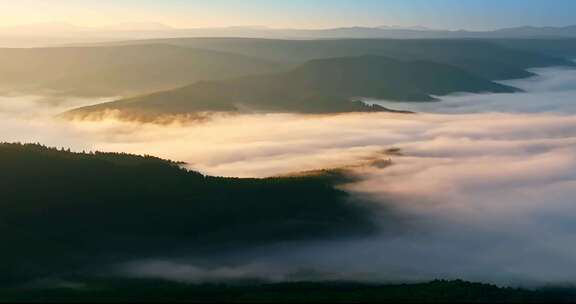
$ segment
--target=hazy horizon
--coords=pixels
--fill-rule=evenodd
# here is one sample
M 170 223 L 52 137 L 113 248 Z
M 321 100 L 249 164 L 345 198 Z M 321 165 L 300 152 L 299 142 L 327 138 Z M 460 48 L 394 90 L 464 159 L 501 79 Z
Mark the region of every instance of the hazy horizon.
M 439 29 L 456 30 L 488 30 L 529 25 L 534 26 L 565 26 L 574 24 L 572 12 L 576 9 L 576 3 L 568 0 L 554 1 L 552 5 L 548 2 L 536 0 L 524 1 L 515 0 L 495 1 L 458 1 L 454 0 L 412 1 L 339 0 L 293 1 L 288 2 L 272 1 L 257 1 L 243 2 L 231 0 L 220 0 L 201 3 L 173 0 L 159 2 L 146 0 L 104 1 L 82 0 L 54 0 L 49 2 L 34 0 L 25 0 L 3 4 L 3 11 L 0 15 L 0 27 L 8 27 L 41 23 L 67 23 L 85 27 L 97 27 L 128 23 L 155 23 L 177 28 L 194 28 L 244 26 L 263 26 L 288 29 L 315 29 L 360 26 L 372 27 L 385 26 L 411 27 L 422 26 Z

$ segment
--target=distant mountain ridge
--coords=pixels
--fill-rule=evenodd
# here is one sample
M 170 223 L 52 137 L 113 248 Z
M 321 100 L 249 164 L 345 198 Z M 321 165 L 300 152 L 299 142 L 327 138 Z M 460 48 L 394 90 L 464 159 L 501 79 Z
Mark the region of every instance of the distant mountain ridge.
M 130 22 L 113 25 L 94 27 L 84 27 L 71 24 L 53 22 L 49 23 L 17 26 L 0 28 L 0 36 L 7 35 L 27 35 L 42 36 L 51 35 L 72 36 L 79 34 L 91 36 L 95 39 L 141 39 L 187 37 L 240 37 L 263 38 L 302 39 L 369 38 L 425 39 L 434 38 L 551 38 L 576 38 L 576 25 L 564 26 L 545 26 L 541 27 L 529 26 L 514 27 L 485 31 L 459 30 L 446 30 L 432 29 L 421 26 L 410 26 L 406 27 L 394 26 L 378 26 L 374 27 L 362 26 L 339 27 L 320 29 L 301 29 L 271 28 L 259 26 L 239 26 L 204 28 L 176 28 L 164 24 L 151 22 Z
M 515 40 L 505 40 L 506 46 L 498 41 L 481 39 L 339 39 L 305 40 L 266 39 L 252 38 L 173 38 L 171 39 L 158 39 L 109 43 L 103 45 L 166 44 L 183 47 L 234 53 L 273 61 L 300 64 L 310 60 L 327 58 L 348 57 L 367 55 L 376 55 L 388 57 L 400 60 L 419 60 L 430 61 L 459 67 L 477 75 L 492 80 L 501 80 L 534 76 L 525 70 L 530 68 L 560 65 L 575 65 L 563 56 L 559 56 L 515 46 Z M 547 41 L 539 45 L 548 45 Z M 571 42 L 576 40 L 567 40 Z
M 521 27 L 507 28 L 496 30 L 492 32 L 495 35 L 505 37 L 535 38 L 542 37 L 549 37 L 556 38 L 567 37 L 576 38 L 576 25 L 570 25 L 572 26 L 558 27 L 550 27 L 552 26 L 543 27 L 525 26 Z
M 46 94 L 59 96 L 106 97 L 114 96 L 127 97 L 182 87 L 200 81 L 223 80 L 252 75 L 269 75 L 288 71 L 309 61 L 349 57 L 379 56 L 404 62 L 428 62 L 457 68 L 486 81 L 500 80 L 533 76 L 527 69 L 538 67 L 576 65 L 567 58 L 576 57 L 576 39 L 549 39 L 544 42 L 537 39 L 350 39 L 294 40 L 243 38 L 173 38 L 148 40 L 124 41 L 87 46 L 26 49 L 0 49 L 0 90 L 30 94 Z M 413 90 L 409 93 L 403 88 L 396 91 L 390 89 L 387 94 L 376 94 L 394 99 L 407 100 L 428 100 L 424 95 L 434 94 L 435 90 L 429 88 L 420 93 Z M 454 88 L 448 91 L 466 91 L 470 88 Z M 323 92 L 321 99 L 334 95 Z M 403 90 L 402 95 L 393 95 Z M 396 87 L 400 88 L 405 84 L 401 83 Z

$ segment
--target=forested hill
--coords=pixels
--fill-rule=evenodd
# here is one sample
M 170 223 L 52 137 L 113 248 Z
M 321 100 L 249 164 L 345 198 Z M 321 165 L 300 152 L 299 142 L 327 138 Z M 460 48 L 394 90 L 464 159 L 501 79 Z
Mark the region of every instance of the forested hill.
M 537 67 L 574 64 L 568 59 L 575 58 L 574 46 L 576 39 L 534 39 L 528 43 L 521 39 L 502 39 L 498 40 L 472 39 L 334 39 L 312 40 L 291 40 L 240 38 L 172 38 L 150 40 L 115 42 L 111 45 L 132 45 L 153 43 L 228 52 L 281 62 L 302 63 L 310 60 L 368 55 L 377 55 L 402 60 L 423 60 L 455 66 L 482 77 L 493 80 L 527 77 L 531 75 L 526 69 Z
M 5 245 L 0 253 L 0 285 L 69 272 L 98 270 L 99 266 L 148 257 L 178 255 L 193 257 L 209 255 L 220 252 L 231 253 L 257 245 L 272 244 L 284 241 L 339 237 L 368 234 L 375 229 L 367 206 L 354 201 L 344 192 L 333 188 L 341 177 L 334 175 L 257 179 L 224 178 L 207 176 L 180 168 L 178 164 L 152 157 L 110 153 L 75 153 L 48 148 L 38 145 L 0 144 L 0 176 L 2 191 L 2 202 L 0 206 L 0 234 Z
M 450 281 L 438 280 L 422 283 L 388 284 L 378 284 L 343 282 L 321 282 L 243 283 L 193 284 L 155 279 L 132 279 L 108 277 L 92 279 L 69 277 L 74 287 L 54 287 L 11 289 L 0 289 L 1 302 L 21 302 L 25 303 L 36 302 L 70 302 L 127 303 L 142 302 L 151 303 L 166 302 L 223 303 L 385 303 L 568 303 L 574 303 L 576 296 L 576 289 L 568 287 L 549 287 L 534 289 L 527 289 L 500 287 L 494 285 L 468 282 L 458 280 Z
M 365 56 L 313 60 L 287 72 L 265 75 L 244 77 L 221 81 L 203 81 L 181 88 L 83 108 L 69 112 L 69 116 L 89 116 L 95 113 L 116 110 L 133 115 L 179 114 L 209 111 L 218 112 L 260 111 L 271 112 L 326 113 L 373 111 L 386 111 L 380 106 L 369 106 L 353 100 L 359 97 L 406 101 L 433 101 L 432 95 L 442 95 L 454 92 L 514 92 L 516 89 L 487 80 L 469 73 L 457 67 L 424 61 L 402 61 L 380 56 Z
M 457 67 L 485 79 L 496 80 L 532 76 L 526 69 L 536 67 L 574 64 L 567 59 L 575 58 L 574 45 L 575 39 L 498 39 L 489 40 L 475 39 L 351 39 L 305 40 L 254 39 L 242 38 L 173 38 L 109 43 L 102 45 L 21 49 L 0 48 L 0 89 L 18 91 L 35 94 L 56 94 L 70 96 L 131 96 L 179 87 L 201 80 L 220 80 L 249 75 L 281 72 L 311 60 L 370 55 L 382 56 L 407 61 L 428 61 Z

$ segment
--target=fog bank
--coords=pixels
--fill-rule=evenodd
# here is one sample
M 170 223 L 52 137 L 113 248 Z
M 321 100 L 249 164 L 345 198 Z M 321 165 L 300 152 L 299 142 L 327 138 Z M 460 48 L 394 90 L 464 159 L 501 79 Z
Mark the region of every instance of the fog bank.
M 30 112 L 16 109 L 22 105 L 15 97 L 0 97 L 0 140 L 40 142 L 47 145 L 70 147 L 75 150 L 97 150 L 148 154 L 187 162 L 189 167 L 211 175 L 258 177 L 361 163 L 392 147 L 400 148 L 403 154 L 392 156 L 393 166 L 385 168 L 361 166 L 350 169 L 361 181 L 341 186 L 354 194 L 372 198 L 375 204 L 386 202 L 387 206 L 404 215 L 410 227 L 370 239 L 308 244 L 285 244 L 229 257 L 226 263 L 197 265 L 184 257 L 180 260 L 135 261 L 121 267 L 123 273 L 134 276 L 164 278 L 187 281 L 205 281 L 254 277 L 282 280 L 295 278 L 350 279 L 385 281 L 427 280 L 441 278 L 453 278 L 511 284 L 576 283 L 576 241 L 576 69 L 541 69 L 537 78 L 506 82 L 524 89 L 525 93 L 460 95 L 442 97 L 442 102 L 422 103 L 384 103 L 387 107 L 421 112 L 413 115 L 377 113 L 329 115 L 259 114 L 221 117 L 199 124 L 180 121 L 162 125 L 118 121 L 112 118 L 96 122 L 64 121 L 37 114 L 28 117 L 14 113 Z

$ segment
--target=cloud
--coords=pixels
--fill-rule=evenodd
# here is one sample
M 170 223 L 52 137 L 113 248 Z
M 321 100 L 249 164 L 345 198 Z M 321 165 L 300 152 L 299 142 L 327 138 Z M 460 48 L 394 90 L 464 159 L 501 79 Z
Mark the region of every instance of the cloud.
M 530 70 L 537 76 L 526 79 L 502 81 L 503 84 L 517 87 L 526 91 L 526 93 L 490 94 L 466 94 L 459 93 L 441 97 L 442 102 L 409 103 L 405 103 L 369 100 L 369 102 L 403 110 L 431 113 L 430 112 L 447 114 L 480 113 L 537 113 L 576 114 L 576 105 L 573 101 L 576 88 L 576 68 L 558 68 L 542 68 Z
M 395 165 L 385 168 L 359 166 L 351 170 L 361 180 L 341 187 L 354 194 L 372 198 L 375 204 L 384 204 L 405 216 L 409 227 L 394 229 L 383 222 L 383 235 L 368 239 L 279 245 L 228 257 L 225 264 L 197 265 L 196 261 L 159 259 L 132 263 L 125 272 L 138 276 L 153 276 L 192 281 L 247 277 L 264 277 L 276 280 L 293 279 L 295 274 L 307 273 L 306 277 L 387 281 L 426 280 L 440 278 L 458 278 L 509 284 L 528 284 L 576 282 L 576 274 L 572 267 L 576 262 L 576 203 L 576 85 L 576 71 L 568 69 L 545 69 L 536 78 L 512 82 L 527 92 L 515 94 L 452 95 L 436 103 L 391 104 L 422 112 L 414 115 L 379 113 L 327 115 L 260 114 L 219 117 L 200 123 L 175 122 L 161 125 L 119 121 L 111 118 L 96 122 L 63 121 L 43 116 L 39 119 L 26 119 L 5 110 L 0 123 L 0 140 L 40 141 L 49 145 L 68 146 L 76 150 L 99 150 L 149 154 L 187 162 L 191 168 L 215 175 L 257 177 L 352 164 L 370 159 L 391 147 L 401 148 L 402 155 L 392 156 Z
M 202 267 L 166 260 L 158 260 L 154 261 L 145 261 L 129 263 L 123 266 L 120 271 L 123 273 L 133 277 L 148 278 L 158 278 L 175 281 L 201 283 L 220 282 L 244 280 L 258 280 L 264 278 L 268 281 L 286 281 L 288 278 L 278 272 L 278 269 L 270 268 L 267 265 L 255 263 L 238 267 L 222 266 L 212 267 Z

